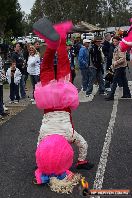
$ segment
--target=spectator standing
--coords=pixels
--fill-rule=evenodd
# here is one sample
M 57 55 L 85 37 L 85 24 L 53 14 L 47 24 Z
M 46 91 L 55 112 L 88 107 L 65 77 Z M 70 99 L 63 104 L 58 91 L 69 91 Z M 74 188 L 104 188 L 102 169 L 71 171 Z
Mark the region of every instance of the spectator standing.
M 40 43 L 37 39 L 34 43 L 34 46 L 38 53 L 40 53 Z
M 12 54 L 12 60 L 13 58 L 16 62 L 16 66 L 20 71 L 22 75 L 21 77 L 20 84 L 20 90 L 21 98 L 26 98 L 25 85 L 25 78 L 26 70 L 26 66 L 24 62 L 23 52 L 21 50 L 20 44 L 18 43 L 16 43 L 14 48 L 14 52 Z
M 108 32 L 105 36 L 102 48 L 103 53 L 105 58 L 104 61 L 104 71 L 108 70 L 112 63 L 111 50 L 111 43 L 110 42 L 111 38 L 111 34 L 109 33 Z M 113 51 L 112 54 L 113 56 Z
M 81 36 L 78 32 L 75 36 L 74 45 L 73 45 L 75 56 L 75 60 L 78 67 L 79 64 L 78 59 L 80 48 L 82 47 Z
M 68 56 L 70 63 L 71 74 L 72 82 L 73 84 L 76 75 L 75 68 L 74 59 L 75 55 L 73 45 L 72 47 L 72 43 L 69 39 L 66 44 L 67 46 Z
M 89 82 L 86 93 L 86 96 L 88 96 L 92 93 L 93 87 L 93 83 L 94 85 L 95 80 L 98 80 L 99 86 L 99 94 L 104 94 L 105 90 L 104 82 L 103 77 L 103 58 L 102 54 L 101 45 L 102 39 L 99 37 L 95 37 L 94 42 L 93 40 L 93 45 L 91 46 L 89 54 L 90 54 L 90 59 L 89 76 Z
M 91 41 L 87 39 L 84 39 L 83 41 L 83 45 L 80 50 L 79 53 L 78 62 L 79 60 L 79 67 L 81 71 L 82 79 L 82 90 L 85 91 L 87 90 L 89 79 L 89 45 Z
M 3 119 L 3 116 L 6 116 L 8 114 L 4 112 L 3 97 L 3 81 L 7 80 L 6 79 L 6 77 L 3 70 L 3 65 L 1 55 L 0 58 L 0 119 Z
M 128 82 L 126 76 L 126 69 L 127 65 L 126 56 L 126 52 L 121 52 L 119 45 L 120 39 L 118 36 L 114 36 L 116 37 L 113 37 L 113 43 L 115 47 L 114 54 L 113 52 L 112 68 L 113 68 L 115 73 L 114 74 L 113 83 L 111 89 L 111 91 L 106 99 L 107 101 L 112 100 L 114 100 L 114 96 L 117 86 L 117 84 L 122 84 L 123 88 L 123 94 L 122 98 L 131 98 L 130 89 L 129 91 Z
M 34 46 L 30 46 L 29 49 L 29 56 L 27 64 L 28 65 L 27 70 L 27 71 L 30 75 L 30 77 L 33 89 L 33 99 L 31 99 L 31 102 L 35 103 L 34 102 L 34 97 L 35 83 L 36 85 L 39 81 L 40 69 L 40 57 L 38 53 L 37 52 L 37 51 Z
M 6 73 L 7 80 L 10 85 L 10 102 L 9 102 L 10 104 L 13 103 L 17 104 L 18 103 L 20 99 L 19 92 L 19 86 L 21 78 L 22 75 L 20 71 L 16 66 L 16 60 L 12 60 L 11 63 L 11 67 L 9 68 L 8 69 Z
M 1 91 L 1 95 L 0 93 L 1 101 L 3 101 L 3 105 L 4 111 L 7 111 L 8 109 L 5 105 L 3 99 L 3 84 L 6 80 L 6 77 L 4 67 L 4 60 L 2 59 L 1 52 L 1 47 L 0 50 L 0 77 L 1 75 L 0 79 L 0 83 L 1 89 L 0 87 Z
M 109 74 L 109 69 L 112 64 L 112 61 L 114 49 L 115 48 L 112 41 L 112 44 L 111 42 L 111 38 L 112 38 L 110 33 L 108 33 L 105 35 L 105 39 L 103 43 L 102 49 L 104 56 L 104 79 L 106 76 L 108 72 Z M 107 91 L 111 90 L 110 87 L 110 83 L 111 85 L 110 81 L 106 80 L 107 78 L 105 80 L 105 86 L 106 90 L 109 90 Z
M 76 57 L 80 56 L 79 55 L 79 52 L 82 45 L 81 39 L 81 35 L 78 33 L 75 37 L 74 44 L 74 48 Z
M 24 77 L 25 85 L 25 91 L 27 91 L 26 84 L 28 77 L 27 67 L 27 63 L 29 55 L 29 48 L 31 44 L 28 43 L 24 46 L 23 53 L 25 65 L 25 79 Z

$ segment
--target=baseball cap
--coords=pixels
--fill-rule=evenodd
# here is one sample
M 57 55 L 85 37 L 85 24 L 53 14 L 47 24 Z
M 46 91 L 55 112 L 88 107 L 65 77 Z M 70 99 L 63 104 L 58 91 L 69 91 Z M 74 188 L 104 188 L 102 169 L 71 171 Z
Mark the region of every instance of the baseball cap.
M 92 41 L 88 39 L 83 39 L 83 44 L 86 43 L 90 43 Z

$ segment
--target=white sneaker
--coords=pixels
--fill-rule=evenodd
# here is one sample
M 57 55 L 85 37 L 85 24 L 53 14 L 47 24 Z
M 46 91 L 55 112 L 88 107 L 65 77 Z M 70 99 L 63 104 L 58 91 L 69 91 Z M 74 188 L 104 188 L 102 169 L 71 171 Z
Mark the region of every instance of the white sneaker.
M 1 115 L 0 114 L 0 119 L 3 120 L 4 120 L 3 116 Z
M 86 97 L 91 97 L 93 95 L 91 94 L 86 94 Z
M 9 101 L 9 104 L 13 104 L 15 102 L 13 101 Z
M 89 101 L 92 101 L 94 97 L 94 96 L 91 92 L 91 94 L 85 96 L 87 97 Z
M 84 94 L 85 93 L 87 92 L 82 89 L 84 88 L 81 88 L 81 90 Z
M 34 102 L 34 99 L 30 99 L 31 102 Z
M 3 104 L 4 111 L 8 111 L 8 108 L 4 105 Z
M 19 102 L 20 101 L 16 100 L 15 99 L 14 104 L 18 104 Z
M 32 104 L 36 104 L 35 100 L 34 102 L 33 100 Z

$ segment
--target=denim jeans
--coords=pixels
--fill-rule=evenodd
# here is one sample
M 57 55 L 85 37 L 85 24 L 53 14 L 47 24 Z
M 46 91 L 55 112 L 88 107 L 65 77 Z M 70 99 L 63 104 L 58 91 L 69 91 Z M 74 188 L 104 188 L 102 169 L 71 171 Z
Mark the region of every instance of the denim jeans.
M 39 82 L 40 78 L 39 75 L 30 75 L 31 82 L 33 89 L 33 97 L 34 99 L 34 95 L 35 85 Z
M 105 78 L 107 69 L 107 59 L 108 58 L 104 57 L 104 62 L 103 67 L 104 71 L 103 78 Z
M 74 83 L 74 78 L 75 80 L 76 74 L 75 69 L 71 69 L 71 75 L 72 83 Z
M 0 85 L 0 115 L 4 113 L 3 102 L 3 85 Z
M 113 97 L 115 93 L 116 87 L 117 89 L 117 83 L 120 87 L 121 84 L 123 87 L 123 96 L 131 96 L 130 91 L 128 86 L 128 82 L 126 76 L 126 67 L 122 67 L 117 69 L 116 68 L 113 80 L 113 83 L 111 89 L 110 96 L 111 96 Z
M 104 81 L 103 78 L 103 74 L 101 70 L 98 71 L 96 68 L 92 67 L 90 67 L 89 70 L 89 82 L 88 87 L 86 93 L 87 95 L 92 93 L 93 87 L 93 85 L 96 79 L 98 80 L 99 86 L 99 93 L 104 93 L 105 89 Z
M 82 81 L 83 91 L 86 91 L 88 86 L 89 80 L 89 68 L 85 68 L 87 69 L 81 69 Z
M 26 75 L 22 74 L 20 82 L 20 90 L 21 98 L 25 98 L 26 97 L 25 86 L 25 76 Z
M 13 82 L 11 82 L 10 87 L 10 99 L 11 101 L 18 100 L 19 101 L 20 100 L 19 91 L 19 84 L 17 85 Z

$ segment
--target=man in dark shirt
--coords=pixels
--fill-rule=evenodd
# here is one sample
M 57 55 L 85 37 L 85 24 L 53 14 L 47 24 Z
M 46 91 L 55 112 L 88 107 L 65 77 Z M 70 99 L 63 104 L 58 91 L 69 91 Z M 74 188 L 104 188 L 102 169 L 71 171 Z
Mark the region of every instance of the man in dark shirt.
M 111 43 L 110 42 L 111 38 L 111 34 L 109 33 L 108 32 L 105 36 L 105 39 L 103 43 L 102 50 L 105 58 L 106 68 L 104 69 L 108 70 L 112 63 L 112 58 L 110 53 L 111 47 Z
M 109 73 L 109 68 L 111 67 L 112 63 L 113 54 L 114 50 L 114 46 L 113 43 L 110 43 L 111 38 L 111 34 L 109 33 L 108 32 L 105 36 L 105 39 L 103 43 L 102 49 L 104 56 L 104 75 L 105 73 L 104 77 L 106 77 L 106 74 Z M 110 87 L 110 83 L 107 79 L 106 81 L 107 77 L 105 80 L 105 86 L 108 90 Z
M 95 80 L 98 80 L 99 88 L 99 94 L 101 95 L 105 94 L 105 88 L 103 78 L 103 59 L 101 49 L 101 41 L 102 41 L 100 37 L 95 37 L 94 42 L 93 40 L 93 44 L 89 52 L 90 58 L 89 75 L 89 82 L 88 87 L 86 92 L 86 96 L 88 96 L 92 93 L 93 87 L 93 83 L 94 85 Z
M 16 62 L 16 66 L 20 71 L 22 75 L 20 82 L 20 88 L 21 98 L 25 98 L 26 97 L 25 86 L 25 67 L 23 54 L 21 50 L 20 44 L 18 43 L 16 43 L 14 48 L 14 52 L 12 54 L 12 60 L 13 58 Z

